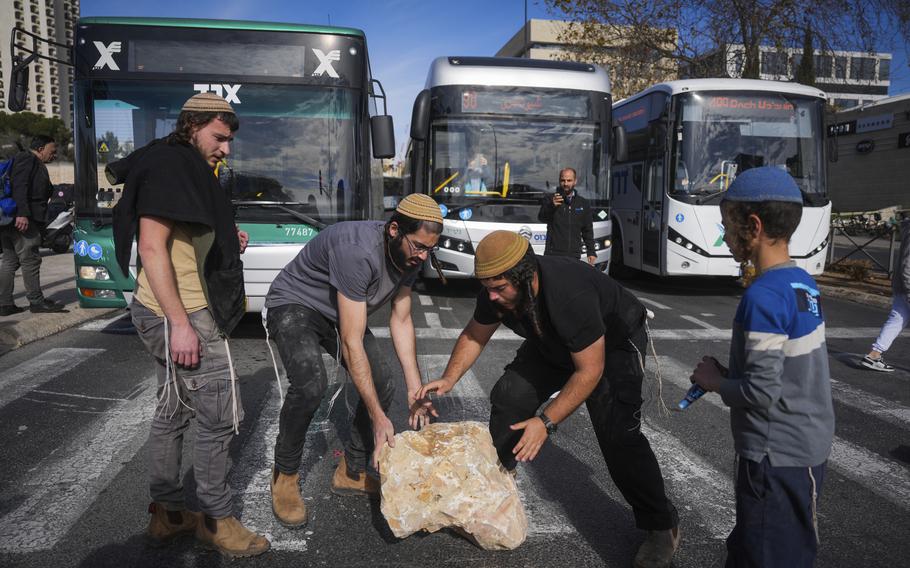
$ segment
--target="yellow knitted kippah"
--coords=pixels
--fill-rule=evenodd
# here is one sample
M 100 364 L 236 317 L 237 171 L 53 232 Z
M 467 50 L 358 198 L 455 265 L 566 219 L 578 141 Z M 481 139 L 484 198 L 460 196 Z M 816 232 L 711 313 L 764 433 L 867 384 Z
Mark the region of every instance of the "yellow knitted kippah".
M 524 256 L 529 246 L 529 242 L 518 234 L 510 231 L 498 230 L 489 234 L 481 240 L 477 247 L 475 257 L 475 277 L 479 279 L 491 278 L 502 274 L 516 265 Z
M 443 223 L 443 218 L 438 204 L 430 197 L 424 194 L 415 193 L 407 196 L 399 202 L 396 211 L 413 219 L 432 222 Z
M 180 111 L 225 113 L 236 114 L 231 105 L 221 97 L 213 93 L 206 92 L 195 95 L 187 100 Z

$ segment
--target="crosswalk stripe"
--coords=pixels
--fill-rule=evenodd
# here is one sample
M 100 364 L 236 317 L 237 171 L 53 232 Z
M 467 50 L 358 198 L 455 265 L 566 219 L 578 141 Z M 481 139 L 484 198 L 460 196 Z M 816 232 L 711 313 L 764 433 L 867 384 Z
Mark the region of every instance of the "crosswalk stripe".
M 430 329 L 437 328 L 441 328 L 441 322 L 439 314 L 434 312 L 425 312 L 424 314 L 427 325 Z
M 0 408 L 21 397 L 30 391 L 50 381 L 72 369 L 88 359 L 105 351 L 104 349 L 79 348 L 53 348 L 12 368 L 0 373 Z
M 418 298 L 421 306 L 431 306 L 433 305 L 433 301 L 432 297 L 420 294 L 418 294 Z
M 651 328 L 651 337 L 656 340 L 692 340 L 729 341 L 733 330 L 716 328 L 710 329 L 659 329 Z M 826 328 L 826 335 L 827 339 L 861 339 L 877 337 L 880 329 L 869 327 L 857 327 L 853 328 Z M 417 339 L 457 339 L 463 328 L 441 328 L 417 327 L 415 332 Z M 522 341 L 524 339 L 505 327 L 500 327 L 493 335 L 493 340 Z M 390 333 L 388 327 L 369 327 L 376 338 L 390 338 Z M 900 337 L 910 337 L 910 333 L 904 331 Z
M 144 382 L 147 388 L 135 399 L 118 403 L 106 413 L 106 417 L 94 430 L 94 434 L 83 444 L 76 444 L 42 461 L 31 473 L 16 484 L 17 491 L 28 495 L 27 499 L 14 510 L 0 518 L 0 552 L 25 553 L 50 549 L 58 542 L 85 512 L 100 492 L 118 475 L 124 464 L 132 461 L 147 438 L 148 425 L 155 408 L 155 377 L 149 377 Z
M 910 509 L 910 472 L 903 466 L 840 438 L 835 435 L 828 463 L 843 476 L 859 484 L 867 490 L 904 509 Z M 659 360 L 662 368 L 666 371 L 662 376 L 681 389 L 685 390 L 692 386 L 688 378 L 691 374 L 691 369 L 684 366 L 671 357 L 661 356 Z M 709 393 L 700 399 L 727 412 L 730 410 L 715 393 Z
M 903 428 L 910 428 L 910 408 L 901 405 L 869 393 L 864 392 L 846 383 L 832 379 L 831 384 L 832 390 L 835 395 L 835 400 L 843 404 L 860 411 L 874 416 L 882 420 Z

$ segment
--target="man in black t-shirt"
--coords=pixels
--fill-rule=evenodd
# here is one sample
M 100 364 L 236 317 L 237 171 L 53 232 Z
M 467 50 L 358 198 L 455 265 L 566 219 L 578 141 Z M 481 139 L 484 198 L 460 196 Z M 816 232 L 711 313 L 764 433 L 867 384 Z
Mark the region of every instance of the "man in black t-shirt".
M 474 362 L 501 323 L 526 340 L 491 392 L 490 433 L 504 468 L 514 470 L 517 461 L 532 461 L 558 425 L 585 402 L 610 475 L 633 510 L 637 526 L 649 532 L 635 559 L 635 567 L 668 566 L 679 543 L 678 513 L 665 494 L 663 478 L 655 456 L 639 427 L 642 401 L 643 357 L 646 348 L 645 307 L 631 294 L 606 275 L 566 257 L 537 257 L 525 239 L 509 231 L 495 231 L 480 241 L 475 258 L 475 274 L 484 286 L 477 299 L 474 315 L 458 339 L 442 378 L 424 385 L 417 394 L 426 410 L 435 414 L 427 397 L 429 392 L 448 393 Z M 559 394 L 536 417 L 534 412 L 558 390 Z

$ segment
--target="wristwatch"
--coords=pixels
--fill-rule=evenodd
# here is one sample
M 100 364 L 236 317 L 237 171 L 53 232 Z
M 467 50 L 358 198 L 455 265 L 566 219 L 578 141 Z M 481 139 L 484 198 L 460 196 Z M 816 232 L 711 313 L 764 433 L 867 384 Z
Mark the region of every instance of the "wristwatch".
M 548 436 L 555 434 L 557 431 L 558 425 L 552 422 L 546 414 L 545 412 L 540 412 L 539 417 L 545 425 L 546 431 Z

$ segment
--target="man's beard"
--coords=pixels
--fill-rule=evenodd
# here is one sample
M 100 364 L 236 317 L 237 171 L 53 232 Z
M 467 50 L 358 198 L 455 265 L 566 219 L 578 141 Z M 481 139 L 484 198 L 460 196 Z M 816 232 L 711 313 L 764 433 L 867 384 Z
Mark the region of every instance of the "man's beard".
M 408 257 L 403 251 L 401 246 L 403 238 L 400 234 L 399 236 L 388 240 L 388 251 L 389 257 L 394 267 L 403 273 L 411 268 L 407 264 Z

